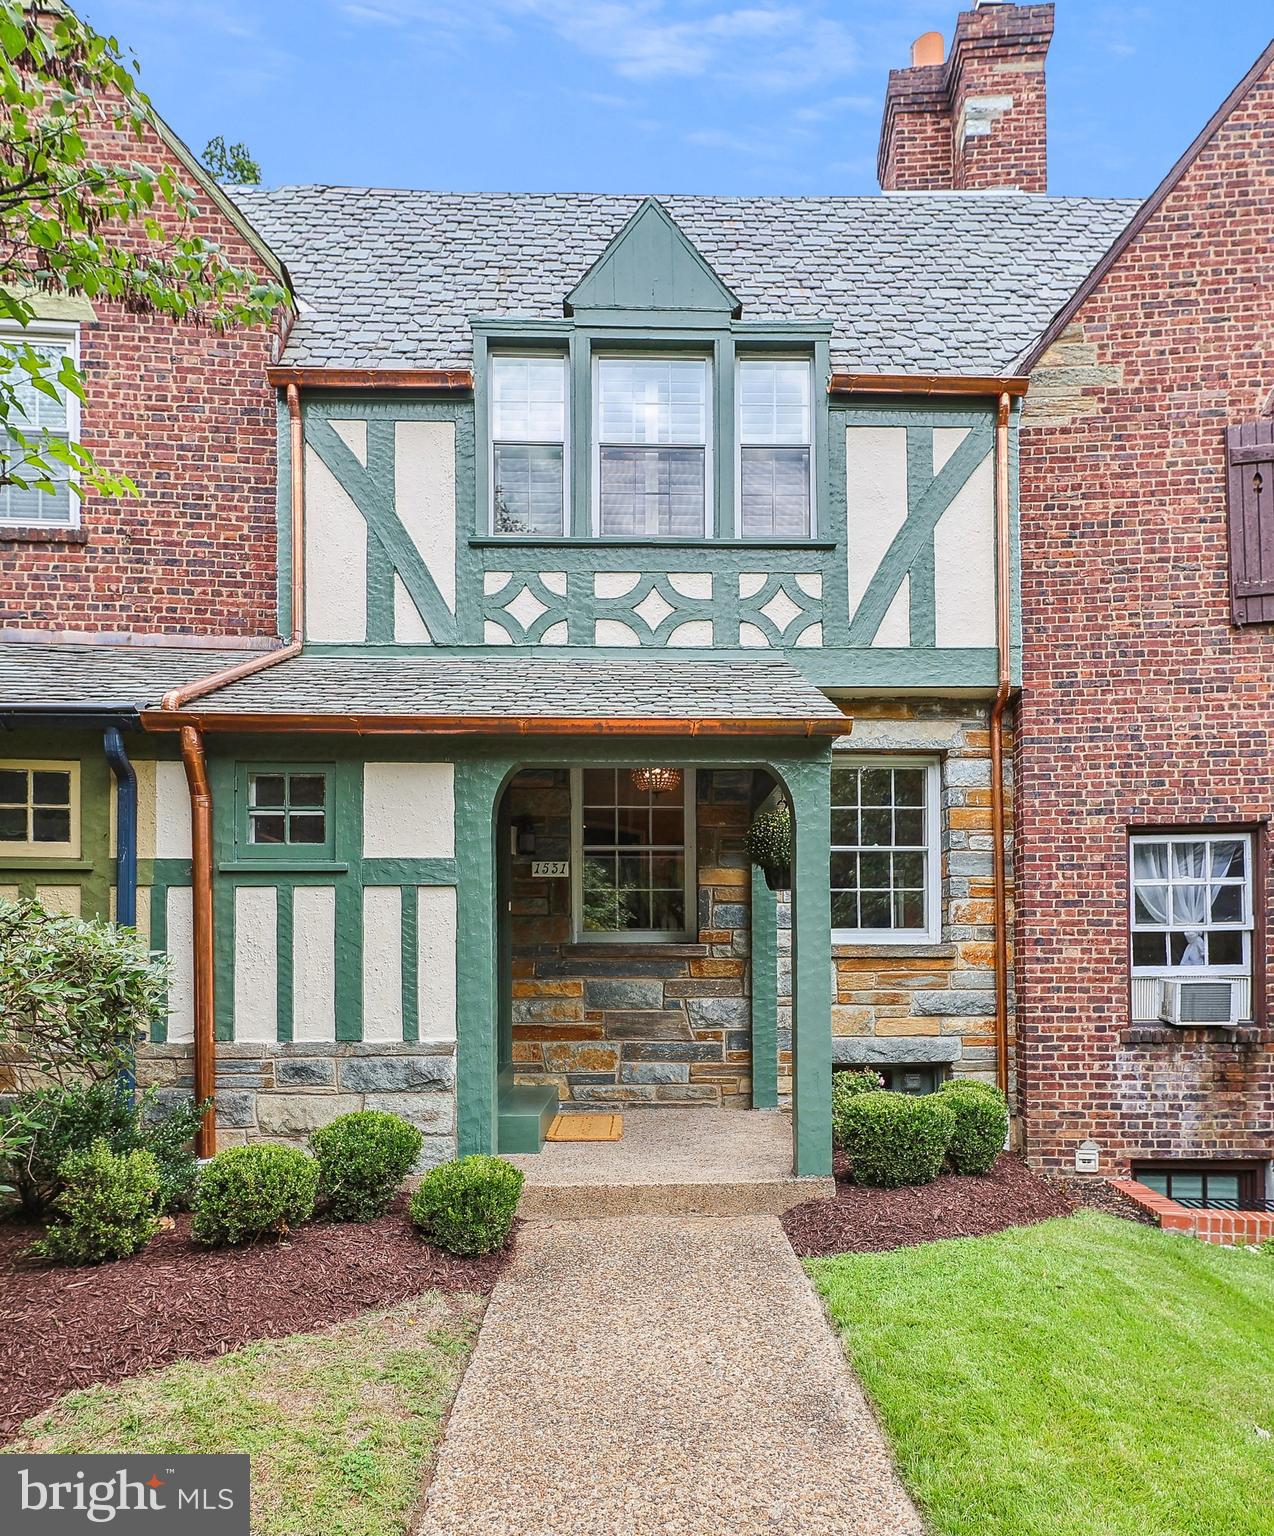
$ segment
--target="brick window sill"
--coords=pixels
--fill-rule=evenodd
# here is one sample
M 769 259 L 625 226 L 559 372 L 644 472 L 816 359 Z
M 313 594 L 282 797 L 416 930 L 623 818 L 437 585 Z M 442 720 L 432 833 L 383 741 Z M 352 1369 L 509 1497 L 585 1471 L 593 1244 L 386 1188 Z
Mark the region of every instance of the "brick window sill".
M 1181 1027 L 1139 1022 L 1120 1032 L 1120 1043 L 1127 1046 L 1154 1046 L 1179 1044 L 1229 1046 L 1237 1045 L 1252 1046 L 1264 1045 L 1274 1041 L 1274 1032 L 1259 1025 Z
M 89 540 L 88 530 L 83 527 L 59 527 L 35 525 L 0 525 L 0 543 L 57 544 L 87 544 Z

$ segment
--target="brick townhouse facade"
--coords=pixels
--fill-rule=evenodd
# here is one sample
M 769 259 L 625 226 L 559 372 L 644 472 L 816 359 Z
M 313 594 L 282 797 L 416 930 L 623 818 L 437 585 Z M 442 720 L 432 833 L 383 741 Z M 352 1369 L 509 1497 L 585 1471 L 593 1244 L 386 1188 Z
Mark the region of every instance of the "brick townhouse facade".
M 50 304 L 49 337 L 75 336 L 90 382 L 79 431 L 101 460 L 138 481 L 138 500 L 87 499 L 79 517 L 0 518 L 0 788 L 26 846 L 0 850 L 0 892 L 103 915 L 122 901 L 120 799 L 87 726 L 124 728 L 136 770 L 137 925 L 174 960 L 169 1017 L 143 1054 L 142 1073 L 171 1093 L 216 1085 L 220 1138 L 295 1137 L 357 1103 L 402 1110 L 427 1131 L 428 1152 L 535 1149 L 556 1106 L 793 1107 L 797 1171 L 826 1171 L 830 1071 L 871 1064 L 916 1093 L 955 1073 L 1005 1085 L 1027 1158 L 1051 1170 L 1146 1175 L 1162 1192 L 1259 1200 L 1274 1156 L 1268 985 L 1274 557 L 1272 486 L 1274 136 L 1268 51 L 1147 202 L 1048 195 L 1045 83 L 1052 5 L 982 4 L 958 16 L 950 47 L 929 33 L 888 83 L 878 159 L 883 197 L 760 199 L 484 196 L 316 187 L 214 189 L 158 120 L 144 152 L 201 180 L 201 232 L 296 294 L 274 331 L 226 333 Z M 792 865 L 777 896 L 743 851 L 750 818 L 781 797 L 796 815 Z M 248 653 L 248 676 L 216 679 L 212 646 Z M 71 834 L 43 849 L 32 831 L 37 808 Z

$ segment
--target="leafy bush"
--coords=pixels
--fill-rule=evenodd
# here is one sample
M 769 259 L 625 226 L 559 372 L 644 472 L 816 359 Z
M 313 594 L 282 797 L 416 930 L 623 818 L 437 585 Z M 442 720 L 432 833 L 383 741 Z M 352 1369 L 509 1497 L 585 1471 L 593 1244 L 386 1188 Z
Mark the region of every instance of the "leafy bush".
M 844 1147 L 844 1112 L 853 1099 L 864 1093 L 883 1091 L 884 1080 L 880 1073 L 869 1069 L 844 1072 L 834 1072 L 832 1079 L 832 1125 L 833 1143 L 838 1147 Z
M 938 1175 L 954 1129 L 956 1113 L 940 1093 L 919 1097 L 896 1092 L 866 1092 L 850 1099 L 843 1112 L 844 1148 L 851 1161 L 854 1181 L 859 1184 L 887 1188 L 928 1183 Z
M 88 1150 L 100 1138 L 114 1154 L 144 1149 L 154 1157 L 159 1179 L 159 1207 L 165 1211 L 188 1205 L 198 1168 L 191 1144 L 200 1123 L 199 1110 L 193 1099 L 169 1109 L 160 1108 L 154 1088 L 132 1099 L 120 1091 L 116 1082 L 104 1080 L 61 1087 L 51 1087 L 20 1093 L 0 1120 L 0 1142 L 6 1146 L 0 1164 L 26 1214 L 39 1219 L 47 1212 L 62 1187 L 61 1166 L 69 1154 Z
M 491 1253 L 507 1243 L 525 1176 L 507 1161 L 492 1156 L 472 1155 L 438 1166 L 426 1174 L 410 1203 L 410 1219 L 435 1245 L 455 1255 L 466 1256 Z
M 159 1189 L 159 1173 L 152 1153 L 136 1149 L 123 1153 L 113 1152 L 105 1140 L 99 1138 L 87 1149 L 70 1153 L 59 1170 L 62 1187 L 54 1201 L 55 1216 L 42 1239 L 31 1246 L 31 1253 L 67 1265 L 95 1264 L 131 1255 L 143 1248 L 157 1229 L 156 1202 Z
M 246 1243 L 267 1235 L 281 1235 L 310 1219 L 314 1211 L 318 1180 L 318 1164 L 299 1149 L 271 1143 L 256 1143 L 219 1152 L 200 1172 L 194 1193 L 192 1235 L 196 1241 L 212 1246 Z
M 418 1156 L 424 1141 L 419 1129 L 391 1113 L 363 1110 L 341 1116 L 312 1134 L 309 1145 L 318 1167 L 318 1199 L 329 1215 L 340 1221 L 363 1221 L 383 1214 Z
M 947 1154 L 949 1162 L 956 1173 L 968 1175 L 986 1174 L 1005 1145 L 1009 1123 L 1008 1109 L 1003 1094 L 989 1085 L 972 1080 L 964 1081 L 957 1079 L 943 1084 L 936 1095 L 955 1112 L 955 1122 Z

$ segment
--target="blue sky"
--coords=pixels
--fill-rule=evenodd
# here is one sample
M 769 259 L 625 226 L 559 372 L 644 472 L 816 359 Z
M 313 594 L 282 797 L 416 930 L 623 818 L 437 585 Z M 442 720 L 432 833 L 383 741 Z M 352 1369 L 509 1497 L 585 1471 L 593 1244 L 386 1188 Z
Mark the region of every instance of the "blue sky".
M 82 0 L 87 18 L 137 52 L 144 85 L 158 109 L 197 151 L 213 133 L 247 141 L 270 183 L 327 182 L 444 189 L 792 194 L 873 192 L 877 135 L 887 69 L 907 63 L 912 39 L 933 28 L 949 36 L 960 0 Z M 1060 0 L 1049 68 L 1050 190 L 1068 194 L 1143 195 L 1151 189 L 1270 39 L 1274 15 L 1269 0 L 1160 0 L 1148 4 Z

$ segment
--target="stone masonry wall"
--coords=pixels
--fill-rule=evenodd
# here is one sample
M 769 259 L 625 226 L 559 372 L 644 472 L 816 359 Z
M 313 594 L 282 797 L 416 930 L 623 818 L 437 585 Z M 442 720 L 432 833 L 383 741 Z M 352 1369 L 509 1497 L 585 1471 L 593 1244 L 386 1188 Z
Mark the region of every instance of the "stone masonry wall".
M 835 994 L 832 1019 L 834 1062 L 845 1065 L 931 1065 L 992 1083 L 996 1080 L 991 790 L 987 704 L 979 701 L 859 699 L 846 706 L 855 722 L 843 754 L 940 755 L 941 770 L 942 923 L 940 943 L 834 945 Z M 790 907 L 780 904 L 780 1089 L 790 1092 Z M 1006 848 L 1011 849 L 1012 786 L 1007 764 L 1013 737 L 1006 730 Z M 1010 989 L 1010 1069 L 1013 1055 L 1012 993 Z M 1010 883 L 1008 920 L 1012 921 L 1012 887 Z
M 407 1119 L 423 1132 L 425 1140 L 417 1172 L 455 1156 L 455 1042 L 425 1042 L 401 1045 L 324 1042 L 266 1043 L 218 1043 L 216 1089 L 218 1144 L 221 1149 L 259 1139 L 303 1145 L 313 1130 L 348 1112 L 363 1109 L 387 1111 Z M 188 1098 L 193 1088 L 193 1047 L 188 1044 L 151 1044 L 139 1050 L 137 1078 L 141 1086 L 157 1086 L 160 1101 Z
M 1274 869 L 1269 835 L 1255 843 L 1266 877 L 1266 989 L 1257 970 L 1257 1022 L 1250 1030 L 1180 1030 L 1131 1024 L 1129 998 L 1128 829 L 1267 824 L 1274 804 L 1274 697 L 1270 690 L 1271 626 L 1230 624 L 1224 429 L 1269 414 L 1274 386 L 1274 271 L 1269 256 L 1274 204 L 1274 71 L 1255 81 L 1080 308 L 1063 338 L 1044 356 L 1026 399 L 1021 445 L 1024 689 L 1016 765 L 1020 784 L 1018 970 L 1028 1156 L 1041 1167 L 1072 1168 L 1079 1144 L 1097 1141 L 1103 1173 L 1125 1175 L 1138 1158 L 1274 1157 L 1274 1035 L 1268 1027 Z
M 698 943 L 572 943 L 569 881 L 531 878 L 531 861 L 570 858 L 570 794 L 568 771 L 524 771 L 508 787 L 510 815 L 526 819 L 536 835 L 535 854 L 514 857 L 512 889 L 512 1061 L 518 1082 L 554 1084 L 562 1101 L 591 1106 L 622 1104 L 750 1106 L 751 1099 L 751 1033 L 749 976 L 750 874 L 742 843 L 750 817 L 751 771 L 700 771 L 696 820 L 699 885 Z

